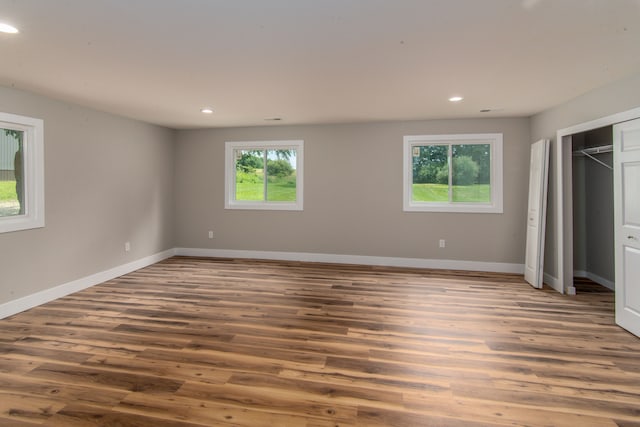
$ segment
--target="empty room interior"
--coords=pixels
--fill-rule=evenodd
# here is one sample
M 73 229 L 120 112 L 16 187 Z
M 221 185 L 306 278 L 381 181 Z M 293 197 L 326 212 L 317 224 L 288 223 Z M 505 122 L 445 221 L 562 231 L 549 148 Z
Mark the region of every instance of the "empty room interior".
M 313 427 L 398 426 L 547 426 L 640 427 L 640 21 L 639 0 L 236 0 L 59 0 L 0 0 L 0 426 L 290 426 Z

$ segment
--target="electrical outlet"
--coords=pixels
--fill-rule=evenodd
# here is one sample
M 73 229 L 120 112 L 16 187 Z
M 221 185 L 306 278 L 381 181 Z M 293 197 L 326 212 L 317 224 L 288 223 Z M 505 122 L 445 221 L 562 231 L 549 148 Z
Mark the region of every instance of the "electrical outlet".
M 131 246 L 130 242 L 125 242 L 125 252 L 129 252 L 131 250 Z
M 444 248 L 446 247 L 446 243 L 445 239 L 440 239 L 439 242 L 439 246 L 440 248 Z
M 208 233 L 208 237 L 209 239 L 213 239 L 214 235 L 212 230 L 209 230 Z

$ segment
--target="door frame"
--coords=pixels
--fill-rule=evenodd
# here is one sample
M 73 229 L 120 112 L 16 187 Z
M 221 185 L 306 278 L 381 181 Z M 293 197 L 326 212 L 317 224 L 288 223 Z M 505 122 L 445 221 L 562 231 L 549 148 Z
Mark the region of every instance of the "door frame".
M 572 135 L 600 128 L 635 119 L 640 118 L 640 107 L 564 128 L 557 131 L 555 143 L 556 163 L 555 173 L 556 181 L 556 197 L 555 204 L 556 222 L 556 256 L 557 278 L 548 281 L 551 286 L 559 292 L 574 295 L 576 291 L 573 282 L 573 207 L 572 152 Z

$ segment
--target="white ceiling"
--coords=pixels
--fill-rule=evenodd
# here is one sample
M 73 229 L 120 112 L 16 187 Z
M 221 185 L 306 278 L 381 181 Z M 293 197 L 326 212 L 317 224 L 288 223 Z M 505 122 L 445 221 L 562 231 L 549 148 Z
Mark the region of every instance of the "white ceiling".
M 8 22 L 21 29 L 18 35 L 0 34 L 0 85 L 11 86 L 129 117 L 174 128 L 193 128 L 279 124 L 297 124 L 416 119 L 531 115 L 580 95 L 592 89 L 640 72 L 640 0 L 0 0 L 0 22 Z M 457 93 L 466 98 L 455 105 L 446 100 Z M 199 110 L 206 105 L 215 108 L 213 115 L 203 115 Z M 271 117 L 282 117 L 281 122 L 265 122 Z M 496 111 L 479 113 L 486 108 Z

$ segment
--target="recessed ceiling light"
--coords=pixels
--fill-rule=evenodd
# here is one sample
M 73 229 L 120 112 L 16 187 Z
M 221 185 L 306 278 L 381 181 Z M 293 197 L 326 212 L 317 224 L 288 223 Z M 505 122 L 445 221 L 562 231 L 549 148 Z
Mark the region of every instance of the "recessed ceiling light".
M 19 32 L 19 30 L 13 26 L 10 25 L 5 23 L 0 23 L 0 32 L 12 34 L 15 34 Z
M 200 110 L 200 111 L 205 114 L 211 114 L 213 113 L 213 109 L 210 107 L 205 107 Z
M 464 98 L 460 96 L 452 96 L 454 97 L 450 97 L 449 100 L 451 102 L 459 102 L 463 100 Z

